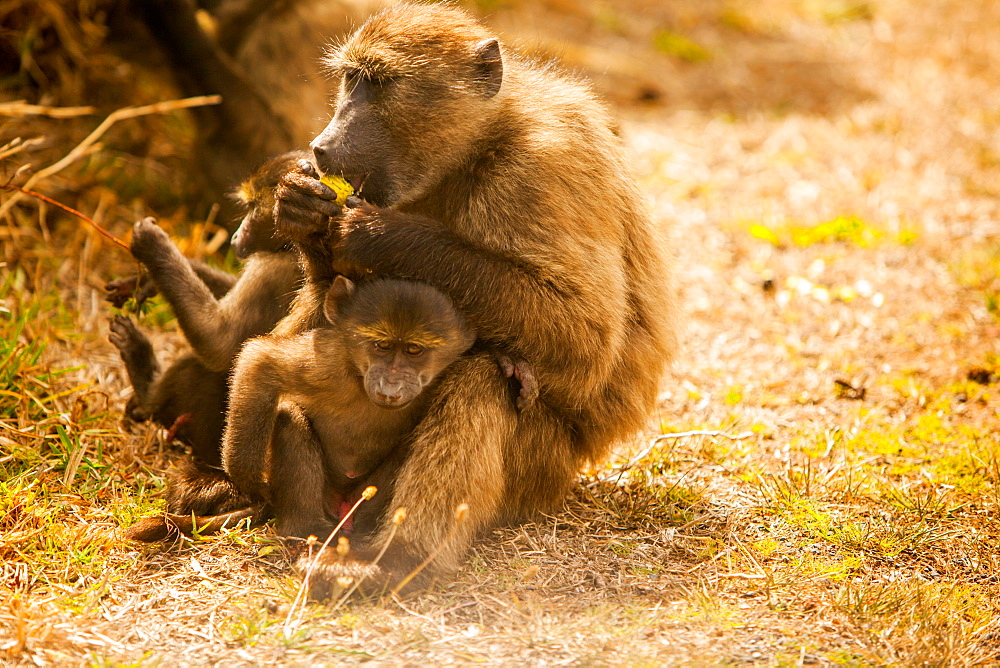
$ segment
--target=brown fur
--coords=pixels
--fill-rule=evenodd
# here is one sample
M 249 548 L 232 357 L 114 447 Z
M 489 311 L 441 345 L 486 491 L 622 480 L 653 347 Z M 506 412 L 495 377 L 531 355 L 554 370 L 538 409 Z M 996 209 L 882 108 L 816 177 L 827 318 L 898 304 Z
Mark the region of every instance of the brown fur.
M 383 577 L 397 579 L 426 555 L 438 554 L 431 567 L 439 572 L 455 569 L 476 533 L 496 523 L 517 519 L 560 502 L 584 463 L 604 458 L 613 444 L 641 430 L 656 403 L 659 382 L 676 344 L 670 269 L 607 112 L 584 85 L 495 45 L 489 32 L 457 8 L 442 5 L 398 5 L 373 17 L 327 59 L 342 83 L 335 119 L 312 144 L 320 170 L 352 176 L 370 173 L 361 195 L 372 202 L 331 217 L 321 189 L 290 176 L 277 190 L 277 223 L 292 236 L 322 244 L 334 259 L 327 272 L 396 277 L 426 282 L 448 294 L 483 339 L 526 359 L 535 369 L 541 390 L 538 403 L 518 415 L 506 398 L 503 379 L 487 354 L 471 355 L 446 369 L 426 414 L 410 438 L 410 450 L 396 480 L 392 506 L 405 506 L 409 513 L 385 557 Z M 288 323 L 304 322 L 319 305 L 303 292 Z M 342 569 L 331 553 L 313 578 L 330 583 Z M 455 505 L 469 503 L 467 520 L 453 532 Z M 388 538 L 389 526 L 382 526 L 376 544 Z
M 147 338 L 127 318 L 119 317 L 112 322 L 110 339 L 120 351 L 135 392 L 128 411 L 133 419 L 152 419 L 172 431 L 179 440 L 191 446 L 197 469 L 204 469 L 204 480 L 192 472 L 190 464 L 168 484 L 168 509 L 177 513 L 225 512 L 235 507 L 234 490 L 210 468 L 221 466 L 220 450 L 228 388 L 227 377 L 235 357 L 245 339 L 265 333 L 286 314 L 301 276 L 296 257 L 274 233 L 273 188 L 280 176 L 306 155 L 300 152 L 280 155 L 264 163 L 236 192 L 247 212 L 234 237 L 234 247 L 248 258 L 241 273 L 225 290 L 218 273 L 189 262 L 150 217 L 136 224 L 131 243 L 133 254 L 145 265 L 154 290 L 144 289 L 134 281 L 130 281 L 145 293 L 160 291 L 173 309 L 179 324 L 193 350 L 161 374 Z M 120 302 L 121 285 L 130 283 L 128 279 L 108 284 L 109 299 Z
M 192 353 L 184 354 L 161 374 L 152 347 L 145 335 L 127 317 L 117 316 L 110 323 L 109 339 L 120 352 L 134 392 L 125 409 L 129 419 L 139 422 L 150 419 L 170 430 L 173 437 L 191 447 L 194 458 L 209 466 L 220 466 L 219 443 L 224 423 L 228 385 L 227 373 L 209 370 Z
M 329 292 L 325 309 L 330 325 L 293 336 L 274 335 L 253 339 L 245 345 L 234 368 L 223 451 L 225 469 L 234 483 L 256 500 L 268 500 L 274 508 L 279 535 L 305 538 L 312 534 L 325 539 L 339 518 L 343 503 L 356 501 L 366 484 L 384 485 L 383 463 L 393 461 L 392 454 L 423 414 L 427 392 L 439 373 L 471 345 L 475 337 L 445 297 L 429 286 L 399 281 L 374 281 L 355 290 L 349 280 L 339 277 Z M 374 516 L 366 503 L 365 517 Z M 387 489 L 379 500 L 389 497 Z

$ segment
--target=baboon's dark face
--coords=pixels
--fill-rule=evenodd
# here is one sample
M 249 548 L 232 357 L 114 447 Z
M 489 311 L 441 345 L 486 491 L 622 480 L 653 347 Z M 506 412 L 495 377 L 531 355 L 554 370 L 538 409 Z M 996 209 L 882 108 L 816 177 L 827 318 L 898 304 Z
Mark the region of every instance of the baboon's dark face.
M 329 55 L 326 61 L 339 84 L 338 99 L 332 120 L 311 145 L 318 166 L 323 173 L 341 176 L 352 182 L 361 197 L 381 207 L 414 197 L 430 187 L 449 169 L 461 168 L 475 149 L 475 140 L 490 116 L 489 109 L 500 89 L 503 71 L 499 43 L 478 27 L 468 27 L 463 39 L 456 41 L 453 29 L 439 39 L 434 37 L 440 26 L 425 26 L 432 36 L 417 43 L 396 27 L 375 17 L 363 26 L 344 46 Z
M 349 343 L 352 358 L 361 377 L 365 392 L 372 403 L 383 408 L 398 409 L 410 404 L 431 385 L 443 369 L 453 362 L 470 345 L 464 331 L 449 331 L 443 337 L 431 327 L 422 326 L 404 333 L 383 321 L 366 325 L 357 324 L 351 327 L 353 334 Z
M 437 373 L 433 363 L 434 353 L 412 343 L 403 341 L 380 341 L 372 342 L 367 361 L 368 365 L 364 375 L 364 385 L 366 393 L 373 403 L 384 408 L 401 408 L 409 404 L 421 394 Z
M 379 107 L 385 103 L 386 90 L 393 83 L 367 76 L 354 69 L 347 69 L 340 73 L 341 82 L 339 100 L 333 119 L 311 145 L 318 167 L 325 174 L 342 176 L 350 182 L 359 196 L 379 206 L 388 206 L 396 199 L 398 184 L 394 182 L 392 165 L 393 145 L 387 125 L 381 116 Z
M 350 334 L 347 344 L 353 361 L 362 379 L 366 394 L 375 405 L 389 409 L 402 408 L 416 399 L 433 383 L 440 373 L 471 345 L 472 336 L 459 315 L 447 312 L 443 320 L 437 313 L 418 322 L 410 318 L 419 311 L 421 305 L 406 304 L 404 318 L 386 318 L 384 311 L 379 319 L 366 318 L 348 323 L 347 330 Z

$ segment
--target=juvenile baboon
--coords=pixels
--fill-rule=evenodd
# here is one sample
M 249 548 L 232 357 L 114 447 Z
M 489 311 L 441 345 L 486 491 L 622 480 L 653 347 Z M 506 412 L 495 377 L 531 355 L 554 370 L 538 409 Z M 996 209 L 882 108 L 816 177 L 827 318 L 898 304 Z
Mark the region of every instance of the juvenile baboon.
M 475 335 L 445 296 L 431 286 L 405 281 L 379 280 L 362 284 L 357 290 L 352 282 L 340 275 L 327 292 L 323 308 L 325 325 L 298 335 L 258 337 L 247 342 L 234 365 L 223 452 L 227 473 L 243 493 L 218 510 L 219 514 L 194 516 L 175 511 L 138 521 L 125 532 L 133 540 L 152 542 L 196 530 L 206 534 L 247 519 L 253 526 L 275 516 L 278 535 L 303 538 L 313 535 L 325 538 L 369 484 L 380 490 L 376 501 L 365 503 L 344 525 L 350 532 L 357 531 L 363 540 L 384 513 L 405 448 L 403 439 L 421 418 L 432 386 L 440 372 L 471 346 Z M 181 480 L 193 498 L 205 486 L 205 498 L 219 495 L 210 478 Z M 533 398 L 525 395 L 518 399 L 525 408 Z M 525 377 L 532 378 L 530 368 L 522 364 Z
M 235 193 L 247 211 L 232 240 L 235 251 L 247 260 L 239 277 L 233 277 L 226 290 L 223 274 L 185 259 L 151 217 L 136 223 L 131 243 L 132 253 L 145 265 L 152 288 L 132 278 L 108 284 L 109 300 L 120 304 L 124 286 L 135 286 L 145 295 L 159 290 L 170 304 L 192 349 L 161 374 L 150 341 L 125 317 L 112 320 L 110 339 L 120 352 L 135 393 L 127 410 L 134 420 L 152 419 L 171 430 L 173 435 L 190 446 L 200 467 L 185 466 L 168 487 L 168 507 L 172 512 L 204 514 L 207 509 L 198 497 L 215 498 L 226 495 L 225 476 L 213 470 L 221 465 L 220 454 L 230 367 L 244 340 L 267 332 L 286 314 L 301 276 L 296 256 L 274 232 L 273 188 L 280 176 L 305 155 L 300 151 L 277 156 L 260 167 Z M 209 507 L 218 513 L 225 510 L 216 504 Z M 208 478 L 200 476 L 197 469 L 203 469 Z
M 277 534 L 285 536 L 326 538 L 343 512 L 373 480 L 373 476 L 423 415 L 428 393 L 438 375 L 472 345 L 475 336 L 445 296 L 428 285 L 394 280 L 376 280 L 357 287 L 342 275 L 335 280 L 323 303 L 328 325 L 293 336 L 274 335 L 248 340 L 234 366 L 223 450 L 224 467 L 235 484 L 257 501 L 269 501 L 275 513 Z M 275 434 L 275 422 L 282 412 L 288 424 Z M 368 517 L 374 504 L 364 507 Z M 297 435 L 291 428 L 301 424 Z
M 319 170 L 351 179 L 369 204 L 340 210 L 324 185 L 300 171 L 288 173 L 277 190 L 276 217 L 279 228 L 329 261 L 328 275 L 391 277 L 424 282 L 447 294 L 481 338 L 529 361 L 538 377 L 540 399 L 525 411 L 515 412 L 492 357 L 486 352 L 465 356 L 443 372 L 425 414 L 407 442 L 409 448 L 395 480 L 391 507 L 406 506 L 408 515 L 378 567 L 366 567 L 376 584 L 397 580 L 429 555 L 437 555 L 429 568 L 441 573 L 456 568 L 476 532 L 559 503 L 584 462 L 604 458 L 612 445 L 641 429 L 656 404 L 659 382 L 676 345 L 670 269 L 607 112 L 584 84 L 517 56 L 465 13 L 450 5 L 400 4 L 373 17 L 326 59 L 340 89 L 333 120 L 312 144 Z M 369 549 L 356 549 L 351 564 L 327 553 L 311 579 L 319 596 L 339 575 L 359 572 L 390 533 L 384 521 Z M 315 294 L 302 293 L 287 323 L 303 322 L 322 305 Z M 462 502 L 470 506 L 465 521 L 454 527 L 454 510 Z

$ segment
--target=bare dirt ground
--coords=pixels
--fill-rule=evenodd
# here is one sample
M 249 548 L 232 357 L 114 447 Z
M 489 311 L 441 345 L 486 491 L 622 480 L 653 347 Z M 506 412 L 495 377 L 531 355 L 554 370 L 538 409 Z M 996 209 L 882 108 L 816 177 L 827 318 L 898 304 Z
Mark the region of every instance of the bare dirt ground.
M 55 210 L 27 200 L 3 213 L 0 298 L 0 660 L 13 665 L 226 665 L 291 663 L 681 665 L 979 665 L 1000 663 L 1000 350 L 1000 4 L 985 0 L 792 0 L 680 2 L 480 2 L 485 19 L 522 46 L 585 74 L 614 105 L 658 224 L 671 228 L 685 312 L 684 345 L 647 432 L 584 475 L 562 513 L 484 536 L 456 580 L 409 599 L 294 606 L 299 584 L 271 530 L 236 531 L 164 549 L 123 543 L 115 530 L 156 509 L 164 471 L 178 455 L 153 428 L 119 426 L 127 385 L 107 337 L 102 281 L 130 269 L 121 253 Z M 129 154 L 136 137 L 173 132 L 168 119 L 151 119 L 113 135 L 85 164 L 44 185 L 124 238 L 131 223 L 154 205 L 179 234 L 201 235 L 211 225 L 187 224 L 184 204 L 149 188 L 150 173 L 166 188 L 173 182 L 158 162 Z M 63 155 L 98 121 L 17 116 L 0 129 L 1 139 L 42 137 L 36 154 L 1 151 L 6 178 L 30 156 Z M 146 320 L 168 353 L 178 350 L 176 330 L 162 309 Z M 106 73 L 124 66 L 96 50 L 92 66 Z M 123 170 L 142 183 L 116 181 Z

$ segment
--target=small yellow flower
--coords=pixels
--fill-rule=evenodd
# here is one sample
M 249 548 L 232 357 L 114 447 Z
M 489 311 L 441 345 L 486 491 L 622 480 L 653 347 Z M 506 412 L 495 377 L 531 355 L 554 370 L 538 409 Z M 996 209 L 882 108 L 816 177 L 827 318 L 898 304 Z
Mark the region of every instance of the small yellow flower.
M 319 180 L 333 190 L 337 195 L 335 202 L 342 207 L 345 204 L 347 197 L 353 194 L 354 190 L 350 183 L 341 177 L 330 175 L 325 175 Z

